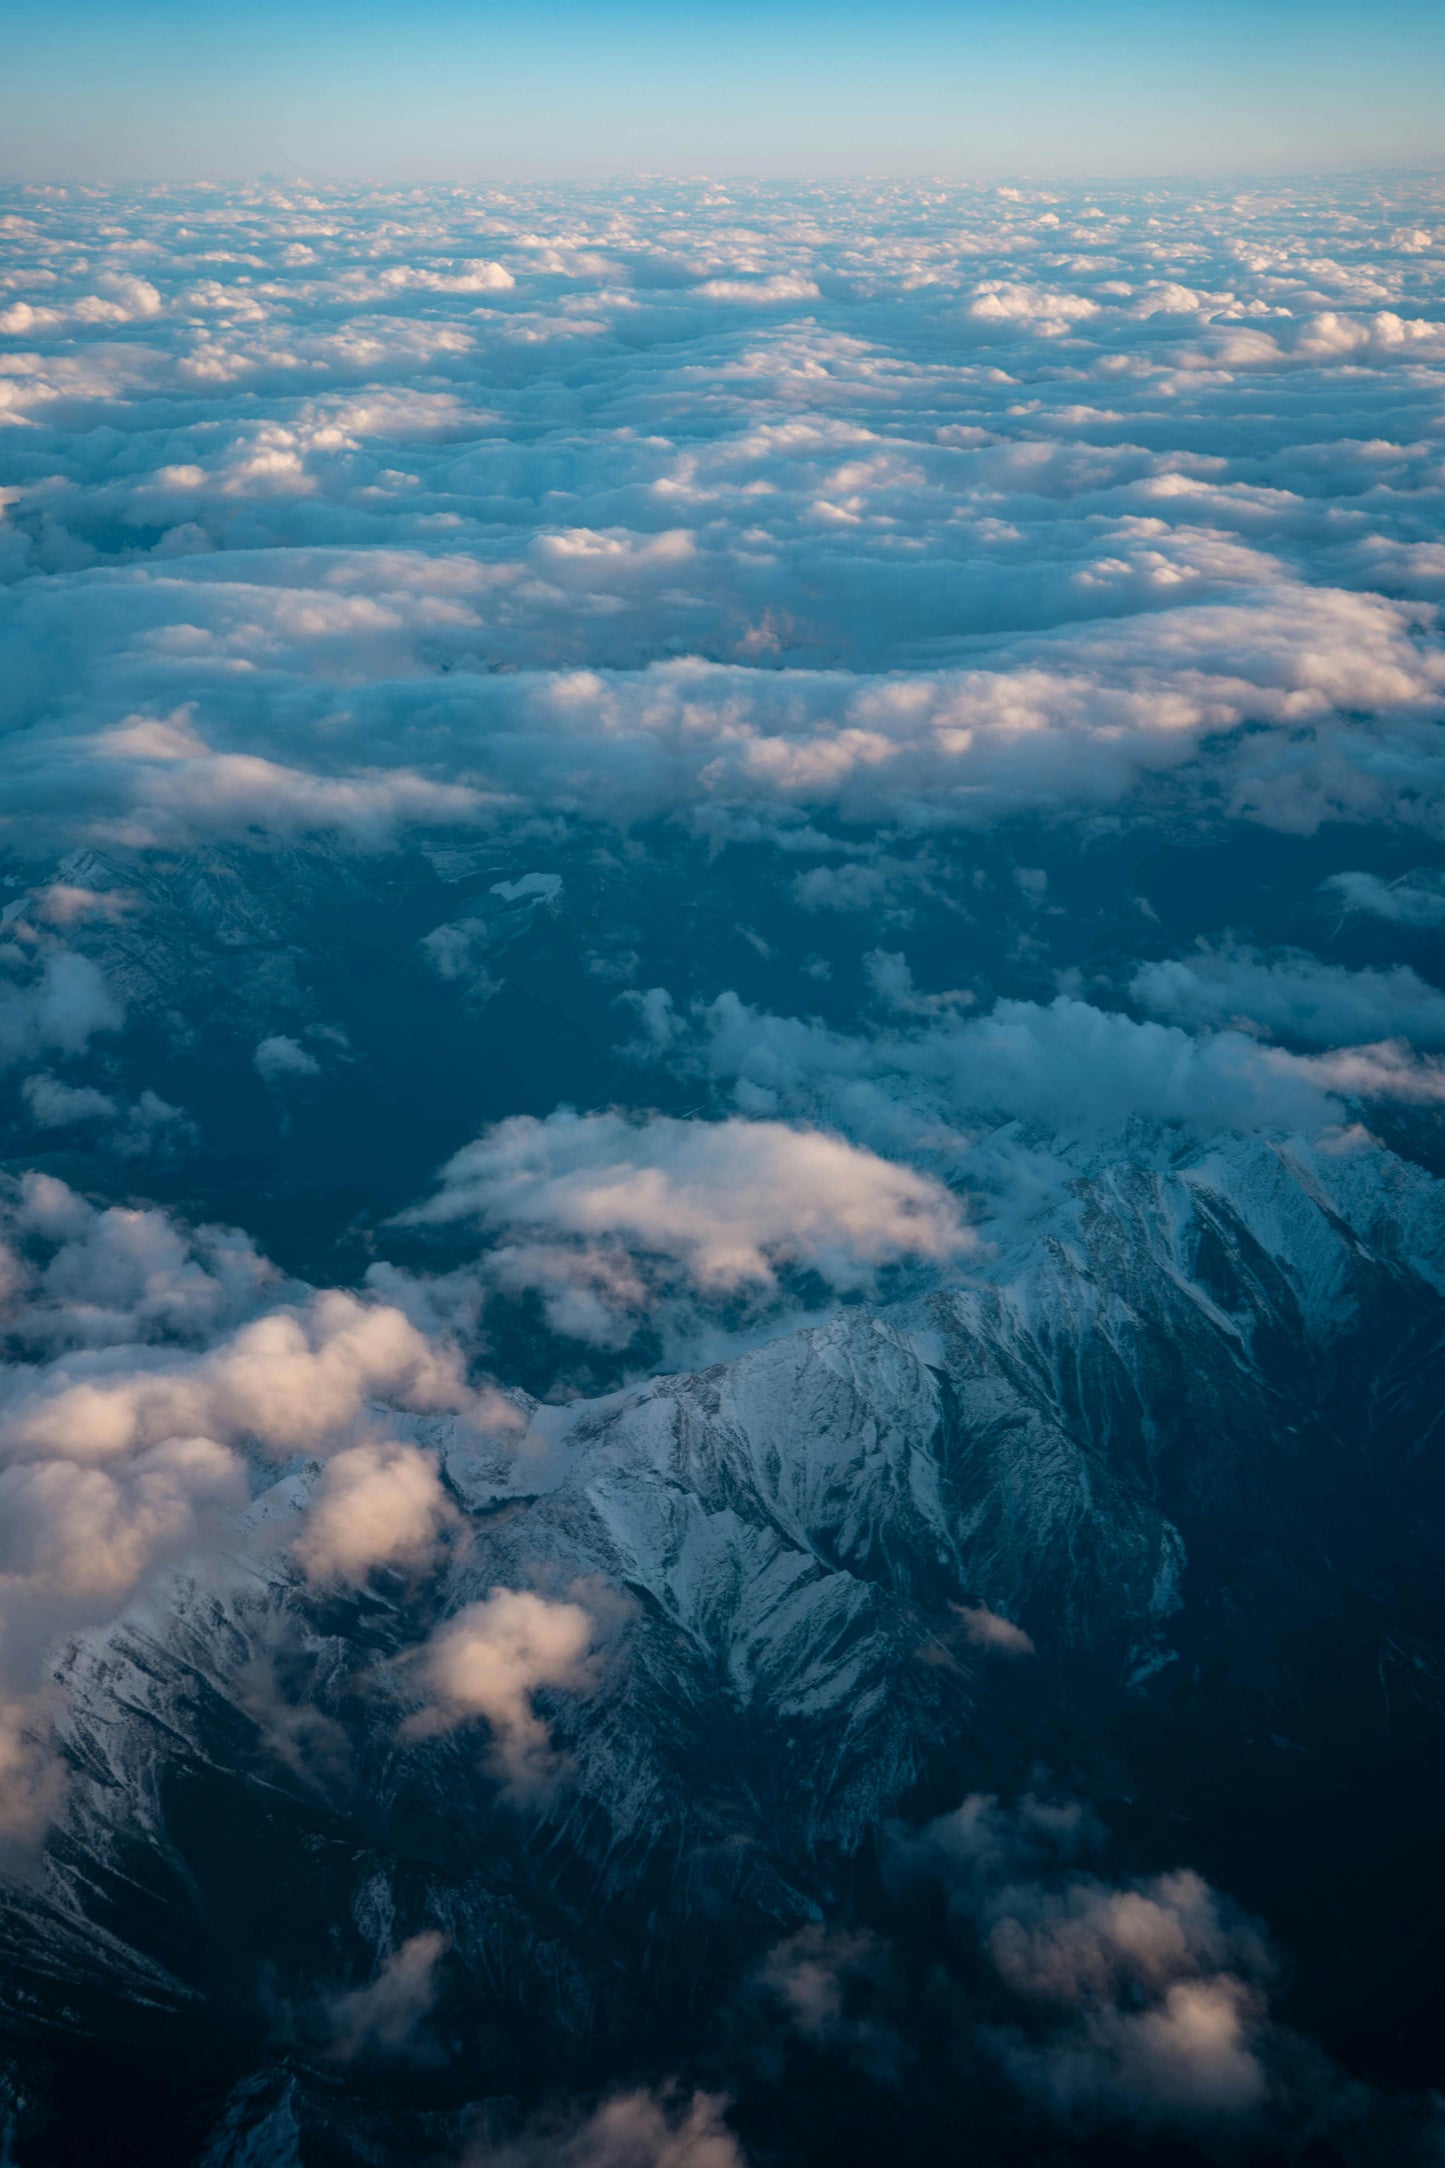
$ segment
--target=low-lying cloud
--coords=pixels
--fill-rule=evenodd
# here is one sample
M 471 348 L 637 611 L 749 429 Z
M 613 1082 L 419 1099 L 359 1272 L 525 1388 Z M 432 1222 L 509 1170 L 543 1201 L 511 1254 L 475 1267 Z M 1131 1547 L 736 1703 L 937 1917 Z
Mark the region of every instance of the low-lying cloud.
M 429 1698 L 428 1706 L 407 1720 L 403 1736 L 421 1741 L 482 1718 L 491 1733 L 491 1758 L 509 1796 L 520 1801 L 535 1799 L 554 1782 L 561 1768 L 546 1723 L 534 1707 L 534 1695 L 543 1688 L 585 1694 L 597 1684 L 599 1659 L 597 1620 L 579 1602 L 551 1600 L 526 1589 L 494 1588 L 485 1599 L 467 1606 L 438 1629 L 418 1658 L 419 1675 Z
M 609 1333 L 618 1319 L 677 1282 L 705 1297 L 768 1296 L 786 1268 L 806 1269 L 839 1293 L 868 1289 L 885 1268 L 910 1262 L 945 1263 L 967 1254 L 974 1241 L 956 1202 L 936 1180 L 825 1132 L 764 1120 L 689 1121 L 654 1115 L 637 1122 L 617 1114 L 580 1115 L 561 1109 L 546 1120 L 514 1116 L 453 1157 L 434 1197 L 404 1215 L 406 1225 L 474 1222 L 498 1240 L 485 1265 L 497 1285 L 541 1290 L 556 1327 L 587 1338 Z

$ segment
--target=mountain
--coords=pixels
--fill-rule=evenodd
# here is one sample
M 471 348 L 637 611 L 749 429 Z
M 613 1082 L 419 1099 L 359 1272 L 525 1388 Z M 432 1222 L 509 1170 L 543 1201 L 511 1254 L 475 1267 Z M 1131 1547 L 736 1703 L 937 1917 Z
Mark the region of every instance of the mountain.
M 307 1587 L 288 1545 L 320 1470 L 255 1462 L 255 1498 L 202 1568 L 183 1560 L 113 1622 L 71 1638 L 56 1669 L 69 1794 L 42 1860 L 5 1891 L 5 2021 L 28 2044 L 10 2115 L 19 2158 L 135 2160 L 272 2168 L 296 2161 L 449 2159 L 560 2085 L 582 2093 L 630 2072 L 708 2080 L 724 2042 L 745 2033 L 769 1952 L 801 1933 L 867 1921 L 869 1934 L 903 1933 L 881 1864 L 893 1831 L 976 1793 L 1047 1784 L 1088 1797 L 1142 1864 L 1195 1864 L 1249 1903 L 1269 1892 L 1271 1851 L 1292 1846 L 1301 1896 L 1286 1931 L 1306 1974 L 1310 1933 L 1359 1933 L 1361 1981 L 1375 1978 L 1402 1893 L 1385 1864 L 1310 1927 L 1311 1858 L 1346 1790 L 1361 1846 L 1393 1821 L 1406 1857 L 1416 1828 L 1400 1797 L 1421 1732 L 1439 1723 L 1445 1497 L 1430 1456 L 1445 1384 L 1445 1186 L 1363 1140 L 1327 1148 L 1259 1138 L 1188 1147 L 1135 1135 L 1126 1153 L 1079 1148 L 1057 1194 L 955 1282 L 886 1307 L 857 1304 L 707 1368 L 561 1406 L 516 1399 L 517 1430 L 482 1431 L 461 1418 L 386 1414 L 396 1433 L 438 1453 L 457 1520 L 444 1560 L 419 1580 L 383 1573 L 349 1596 Z M 498 1586 L 582 1603 L 600 1625 L 596 1667 L 579 1686 L 538 1689 L 556 1763 L 521 1807 L 478 1720 L 417 1737 L 417 1645 Z M 444 1938 L 429 2002 L 412 2033 L 365 2070 L 346 2062 L 338 2013 L 416 1936 Z M 778 2157 L 870 2159 L 866 2125 L 838 2131 L 835 2080 L 813 2073 L 815 2122 Z M 900 2157 L 924 2160 L 959 2101 L 931 2075 Z M 158 2141 L 150 2092 L 162 2077 L 179 2105 Z M 1317 1827 L 1301 1835 L 1300 1804 L 1320 1785 Z M 1335 2008 L 1340 2039 L 1372 2021 Z M 1371 1764 L 1373 1797 L 1346 1781 Z

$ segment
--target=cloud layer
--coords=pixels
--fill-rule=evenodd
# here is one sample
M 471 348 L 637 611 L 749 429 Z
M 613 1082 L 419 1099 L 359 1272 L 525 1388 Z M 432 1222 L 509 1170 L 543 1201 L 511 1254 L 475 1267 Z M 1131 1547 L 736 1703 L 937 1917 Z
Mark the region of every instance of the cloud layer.
M 1217 808 L 1291 832 L 1345 817 L 1437 826 L 1445 680 L 1433 613 L 1442 585 L 1428 387 L 1441 360 L 1442 209 L 1428 181 L 1394 191 L 976 190 L 279 191 L 15 194 L 1 395 L 20 464 L 4 505 L 8 832 L 162 843 L 198 834 L 331 832 L 371 849 L 407 826 L 486 823 L 517 800 L 627 815 L 665 807 L 696 817 L 828 807 L 851 819 L 977 823 L 1021 806 L 1109 806 L 1186 770 Z

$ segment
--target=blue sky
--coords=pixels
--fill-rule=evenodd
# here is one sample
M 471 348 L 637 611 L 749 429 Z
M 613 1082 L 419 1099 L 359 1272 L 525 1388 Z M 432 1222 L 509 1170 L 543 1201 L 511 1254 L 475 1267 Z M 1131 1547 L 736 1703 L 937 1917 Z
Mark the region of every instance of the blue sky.
M 169 0 L 60 0 L 12 13 L 0 107 L 0 169 L 17 178 L 238 178 L 270 169 L 324 176 L 439 177 L 591 175 L 640 170 L 748 173 L 1147 174 L 1445 163 L 1445 9 L 1416 0 L 1345 6 L 1338 0 L 1211 0 L 1185 8 L 1168 0 L 963 0 L 795 0 L 783 8 L 746 0 L 537 0 L 289 5 L 256 0 L 220 7 Z

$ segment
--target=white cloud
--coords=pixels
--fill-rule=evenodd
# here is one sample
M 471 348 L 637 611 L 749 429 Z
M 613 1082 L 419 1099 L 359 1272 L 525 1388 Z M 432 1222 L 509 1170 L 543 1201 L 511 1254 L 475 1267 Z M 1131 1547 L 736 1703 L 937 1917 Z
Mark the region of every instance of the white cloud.
M 870 1288 L 882 1269 L 912 1261 L 942 1264 L 964 1255 L 974 1243 L 956 1202 L 937 1181 L 829 1134 L 772 1121 L 688 1121 L 653 1115 L 638 1123 L 616 1114 L 578 1115 L 564 1108 L 544 1121 L 518 1116 L 498 1125 L 447 1163 L 436 1195 L 402 1216 L 403 1224 L 434 1225 L 470 1220 L 507 1235 L 481 1266 L 497 1286 L 542 1290 L 554 1328 L 609 1345 L 627 1337 L 626 1319 L 668 1288 L 684 1286 L 709 1299 L 771 1296 L 786 1268 L 809 1269 L 839 1292 Z
M 124 1349 L 114 1356 L 69 1357 L 20 1383 L 0 1415 L 0 1444 L 16 1455 L 60 1454 L 97 1467 L 176 1437 L 203 1436 L 238 1442 L 249 1438 L 279 1455 L 337 1447 L 372 1400 L 415 1409 L 466 1408 L 473 1400 L 450 1350 L 432 1345 L 401 1312 L 336 1289 L 268 1312 L 198 1355 L 156 1354 L 144 1363 Z
M 510 1795 L 522 1801 L 537 1796 L 555 1780 L 559 1767 L 546 1724 L 534 1707 L 533 1697 L 542 1688 L 589 1693 L 597 1682 L 597 1627 L 593 1616 L 577 1602 L 549 1600 L 530 1591 L 494 1588 L 485 1600 L 471 1604 L 439 1628 L 419 1656 L 419 1669 L 431 1706 L 407 1721 L 403 1735 L 421 1740 L 483 1718 L 492 1733 L 492 1757 Z
M 1210 809 L 1289 828 L 1352 817 L 1437 823 L 1443 678 L 1431 609 L 1439 578 L 1417 520 L 1433 483 L 1429 434 L 1398 402 L 1438 352 L 1441 255 L 1407 237 L 1436 232 L 1439 207 L 1401 179 L 1389 210 L 1361 196 L 1346 244 L 1338 198 L 1294 189 L 1267 203 L 1223 190 L 1045 205 L 941 188 L 850 186 L 824 202 L 753 190 L 745 217 L 720 199 L 431 192 L 404 209 L 387 192 L 333 190 L 304 242 L 269 199 L 124 200 L 103 238 L 77 199 L 48 199 L 16 230 L 7 318 L 25 343 L 0 378 L 0 414 L 47 445 L 5 504 L 7 834 L 28 846 L 38 830 L 168 847 L 200 834 L 332 835 L 374 849 L 421 825 L 491 821 L 502 797 L 603 813 L 834 805 L 856 820 L 983 823 L 1022 805 L 1116 804 L 1183 770 Z M 560 355 L 579 386 L 608 385 L 605 427 L 587 422 L 536 464 Z M 181 715 L 189 732 L 164 758 L 131 720 Z M 1236 429 L 1259 371 L 1275 380 L 1271 415 Z M 1216 793 L 1220 733 L 1237 736 L 1228 801 Z
M 114 1119 L 117 1112 L 116 1101 L 92 1087 L 69 1086 L 50 1075 L 38 1074 L 25 1079 L 22 1084 L 22 1094 L 36 1126 L 43 1129 L 68 1127 L 77 1124 Z
M 241 1233 L 220 1227 L 184 1228 L 157 1211 L 95 1207 L 55 1177 L 33 1172 L 0 1193 L 0 1291 L 12 1361 L 0 1397 L 0 1833 L 38 1833 L 61 1793 L 32 1689 L 50 1636 L 114 1614 L 167 1560 L 204 1553 L 248 1499 L 254 1452 L 324 1459 L 295 1550 L 310 1578 L 358 1582 L 377 1564 L 422 1568 L 455 1517 L 431 1452 L 376 1437 L 381 1407 L 487 1416 L 497 1397 L 473 1393 L 447 1340 L 430 1338 L 396 1308 L 334 1290 L 317 1293 L 287 1284 Z
M 116 1602 L 131 1592 L 153 1561 L 197 1541 L 207 1508 L 242 1504 L 246 1494 L 245 1470 L 237 1455 L 207 1437 L 171 1437 L 106 1468 L 85 1463 L 83 1457 L 20 1461 L 0 1470 L 0 1515 L 5 1525 L 0 1547 L 0 1593 Z
M 366 1443 L 338 1452 L 328 1460 L 295 1551 L 309 1579 L 360 1582 L 379 1564 L 419 1568 L 434 1556 L 440 1534 L 455 1514 L 439 1476 L 436 1456 L 409 1445 Z

